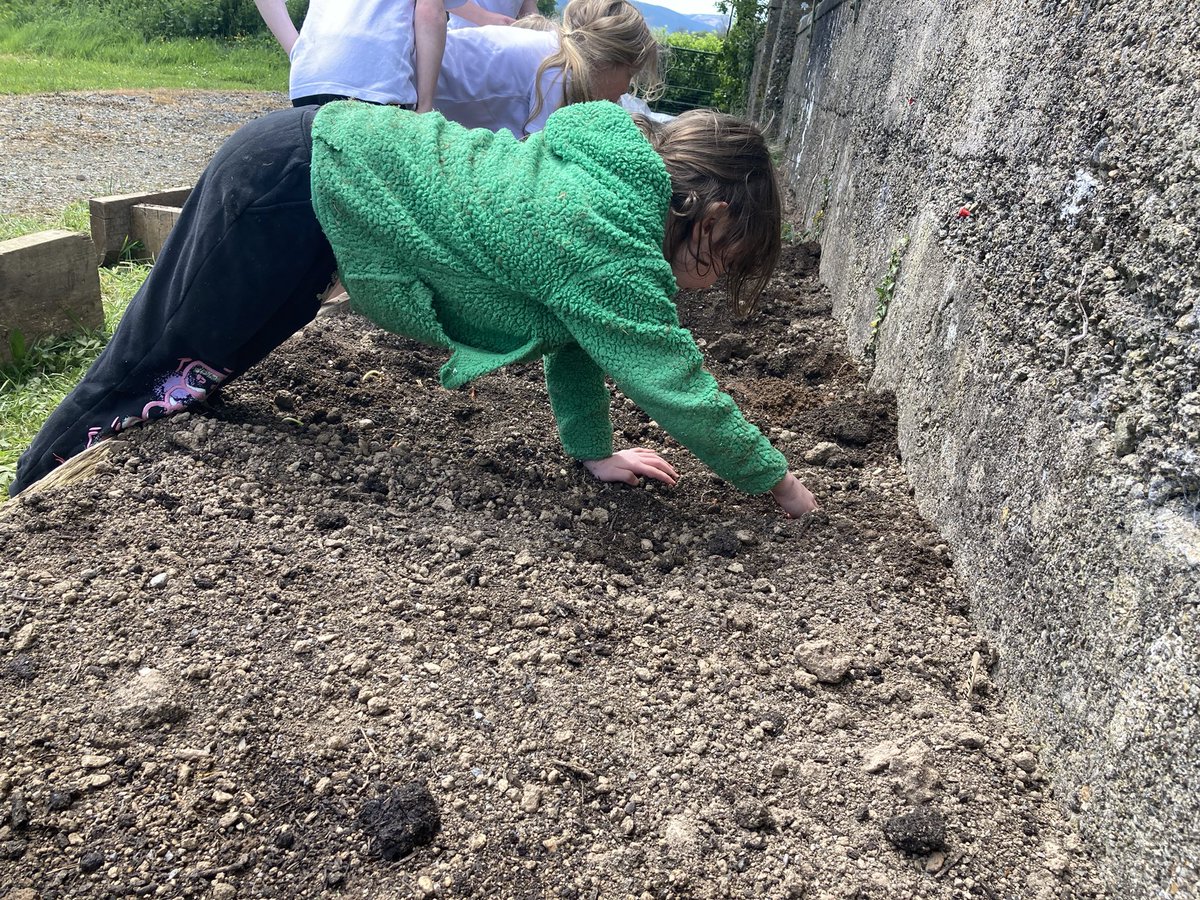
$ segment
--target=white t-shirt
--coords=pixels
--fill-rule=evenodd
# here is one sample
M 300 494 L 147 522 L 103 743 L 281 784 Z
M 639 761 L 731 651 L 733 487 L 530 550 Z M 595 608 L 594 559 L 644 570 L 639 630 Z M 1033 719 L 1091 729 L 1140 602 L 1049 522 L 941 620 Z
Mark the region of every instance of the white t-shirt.
M 558 50 L 558 34 L 506 26 L 482 26 L 449 32 L 435 101 L 435 108 L 448 119 L 470 127 L 480 127 L 495 131 L 506 129 L 518 137 L 541 130 L 550 114 L 561 106 L 565 98 L 562 69 L 549 68 L 541 79 L 544 101 L 536 119 L 524 124 L 537 103 L 536 73 L 543 60 Z
M 342 95 L 376 103 L 413 104 L 417 100 L 413 61 L 413 24 L 414 0 L 311 0 L 305 19 L 291 54 L 289 96 L 293 99 L 320 94 Z M 466 0 L 444 0 L 447 8 L 460 6 Z
M 522 5 L 522 0 L 474 0 L 480 7 L 491 12 L 502 14 L 515 19 Z M 477 27 L 475 23 L 450 13 L 448 24 L 449 29 Z

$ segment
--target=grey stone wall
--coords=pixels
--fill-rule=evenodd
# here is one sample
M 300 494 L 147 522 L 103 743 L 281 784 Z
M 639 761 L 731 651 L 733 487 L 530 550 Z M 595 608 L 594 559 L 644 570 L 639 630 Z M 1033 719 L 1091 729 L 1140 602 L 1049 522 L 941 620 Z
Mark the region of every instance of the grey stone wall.
M 821 240 L 821 275 L 833 292 L 837 314 L 877 388 L 897 393 L 902 451 L 924 513 L 943 531 L 972 590 L 975 615 L 1000 650 L 993 678 L 1044 745 L 1043 760 L 1059 797 L 1072 808 L 1120 897 L 1200 897 L 1200 331 L 1200 17 L 1194 5 L 1155 0 L 1003 4 L 946 0 L 820 3 L 813 29 L 811 11 L 772 9 L 773 22 L 794 32 L 769 34 L 757 67 L 751 110 L 775 132 L 799 230 Z

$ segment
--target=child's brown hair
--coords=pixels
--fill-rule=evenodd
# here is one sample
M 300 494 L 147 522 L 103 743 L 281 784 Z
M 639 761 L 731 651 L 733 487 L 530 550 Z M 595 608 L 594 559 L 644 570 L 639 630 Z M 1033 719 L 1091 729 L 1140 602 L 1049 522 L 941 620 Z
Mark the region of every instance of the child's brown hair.
M 661 125 L 638 115 L 635 119 L 665 163 L 673 185 L 663 250 L 670 260 L 712 208 L 714 204 L 727 203 L 728 226 L 721 239 L 710 248 L 712 255 L 725 257 L 728 286 L 734 312 L 741 317 L 752 312 L 779 259 L 781 248 L 782 200 L 768 145 L 761 132 L 751 123 L 707 109 L 689 111 Z

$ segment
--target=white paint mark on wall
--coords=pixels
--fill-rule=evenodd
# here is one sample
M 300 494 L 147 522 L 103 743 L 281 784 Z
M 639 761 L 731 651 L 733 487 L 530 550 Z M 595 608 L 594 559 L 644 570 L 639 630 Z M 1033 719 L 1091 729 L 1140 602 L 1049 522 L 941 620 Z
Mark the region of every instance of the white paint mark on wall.
M 1090 200 L 1099 185 L 1098 180 L 1090 173 L 1084 170 L 1078 170 L 1073 181 L 1067 186 L 1066 193 L 1067 198 L 1061 208 L 1060 214 L 1062 219 L 1067 220 L 1073 219 L 1079 215 Z

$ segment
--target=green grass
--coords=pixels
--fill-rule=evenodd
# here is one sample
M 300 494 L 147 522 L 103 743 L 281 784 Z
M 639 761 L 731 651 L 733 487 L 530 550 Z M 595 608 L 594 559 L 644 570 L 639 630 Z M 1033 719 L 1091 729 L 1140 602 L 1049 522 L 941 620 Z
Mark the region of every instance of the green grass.
M 100 276 L 105 322 L 102 328 L 61 338 L 49 339 L 19 349 L 20 353 L 12 363 L 0 368 L 0 501 L 7 497 L 7 488 L 15 476 L 17 460 L 51 412 L 79 380 L 106 344 L 128 303 L 149 272 L 149 266 L 123 263 L 112 269 L 100 268 Z
M 42 216 L 12 216 L 0 215 L 0 241 L 2 241 L 43 230 L 60 229 L 83 232 L 90 231 L 90 219 L 87 201 L 78 201 L 68 206 L 61 214 Z
M 68 90 L 184 88 L 223 90 L 286 90 L 288 62 L 279 45 L 268 35 L 228 39 L 202 38 L 146 39 L 140 30 L 119 18 L 37 3 L 22 9 L 0 3 L 0 93 L 19 94 Z

